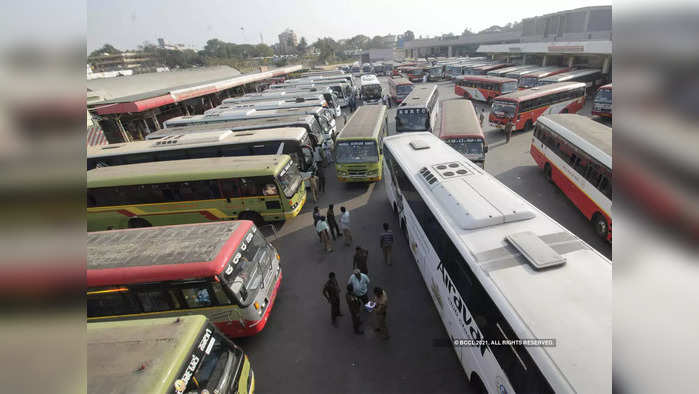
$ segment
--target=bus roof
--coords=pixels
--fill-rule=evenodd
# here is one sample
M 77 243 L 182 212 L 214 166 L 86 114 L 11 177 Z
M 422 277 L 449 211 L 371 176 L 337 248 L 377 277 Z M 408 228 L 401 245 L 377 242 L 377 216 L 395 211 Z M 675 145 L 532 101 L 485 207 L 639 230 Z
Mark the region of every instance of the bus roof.
M 501 77 L 488 75 L 460 75 L 455 77 L 456 80 L 468 80 L 481 82 L 492 83 L 498 83 L 517 82 L 517 80 L 512 78 Z
M 91 188 L 132 185 L 167 182 L 180 182 L 195 179 L 216 179 L 237 176 L 277 175 L 291 158 L 287 155 L 259 155 L 257 156 L 221 157 L 192 159 L 156 162 L 149 162 L 117 166 L 99 167 L 87 172 L 87 188 Z
M 257 109 L 253 108 L 233 109 L 217 113 L 212 113 L 208 115 L 198 115 L 182 116 L 170 119 L 164 123 L 167 127 L 176 127 L 177 124 L 185 125 L 206 124 L 210 124 L 235 120 L 239 120 L 261 118 L 270 118 L 296 114 L 318 114 L 325 109 L 319 106 L 311 106 L 309 107 L 288 108 L 268 109 Z
M 118 144 L 113 144 L 87 147 L 87 158 L 92 159 L 97 158 L 148 152 L 176 150 L 196 147 L 215 146 L 227 144 L 240 144 L 275 141 L 301 140 L 308 132 L 302 127 L 281 127 L 279 128 L 240 130 L 234 131 L 228 128 L 214 128 L 187 132 L 183 132 L 179 129 L 172 129 L 170 133 L 161 135 L 159 139 L 151 139 Z
M 145 139 L 149 140 L 162 138 L 166 136 L 176 134 L 201 132 L 218 129 L 223 129 L 235 131 L 278 128 L 281 127 L 302 127 L 309 129 L 315 121 L 314 115 L 299 113 L 297 114 L 290 114 L 285 116 L 242 119 L 210 124 L 195 125 L 161 129 L 147 135 Z
M 599 161 L 610 169 L 612 169 L 612 128 L 591 119 L 587 117 L 576 114 L 548 114 L 540 116 L 537 121 L 543 124 Z
M 251 221 L 225 221 L 219 222 L 104 231 L 87 233 L 87 287 L 95 287 L 199 278 L 210 278 L 221 273 L 245 235 L 252 226 Z
M 549 84 L 530 88 L 517 91 L 496 97 L 494 100 L 497 101 L 501 100 L 508 101 L 523 101 L 547 94 L 578 88 L 585 88 L 585 84 L 581 82 L 561 82 L 559 83 Z
M 581 69 L 579 70 L 570 71 L 557 74 L 543 78 L 542 81 L 551 82 L 564 82 L 574 78 L 576 78 L 595 74 L 599 74 L 602 72 L 598 69 Z
M 408 95 L 399 106 L 399 108 L 408 107 L 425 108 L 428 104 L 428 100 L 434 95 L 437 88 L 437 84 L 420 84 L 414 86 L 413 90 Z
M 545 77 L 553 73 L 560 72 L 563 70 L 567 70 L 569 68 L 565 67 L 551 66 L 549 67 L 543 67 L 539 69 L 531 71 L 522 75 L 522 77 L 533 77 L 540 78 Z
M 429 132 L 415 132 L 393 135 L 384 139 L 384 144 L 423 198 L 424 202 L 463 256 L 466 263 L 519 338 L 556 338 L 556 345 L 552 347 L 528 347 L 524 348 L 539 365 L 551 366 L 541 370 L 556 391 L 607 392 L 611 390 L 612 344 L 612 263 L 572 233 Z M 546 269 L 535 269 L 528 259 L 508 242 L 506 237 L 528 231 L 566 260 L 564 264 Z
M 372 85 L 381 84 L 376 76 L 377 75 L 370 74 L 361 76 L 361 80 L 360 81 L 362 86 L 368 85 Z
M 394 78 L 389 78 L 388 81 L 389 84 L 392 84 L 396 86 L 403 85 L 412 85 L 414 84 L 407 79 L 408 78 L 401 77 L 398 77 Z
M 475 69 L 479 70 L 488 71 L 501 68 L 506 67 L 510 65 L 509 63 L 490 63 L 492 64 L 487 64 L 475 67 Z
M 296 98 L 324 100 L 322 93 L 306 91 L 292 92 L 283 91 L 279 92 L 275 92 L 263 93 L 247 94 L 243 96 L 231 98 L 227 98 L 222 101 L 222 104 L 237 103 L 241 103 L 272 100 L 276 99 L 283 100 L 295 100 Z
M 439 137 L 443 139 L 453 137 L 479 137 L 485 140 L 485 138 L 480 123 L 472 102 L 468 100 L 456 99 L 442 101 L 442 115 Z
M 359 107 L 349 120 L 338 136 L 337 141 L 344 139 L 376 138 L 379 134 L 386 115 L 386 105 L 366 105 Z
M 320 97 L 321 98 L 310 98 L 306 99 L 302 98 L 298 98 L 295 100 L 287 100 L 275 98 L 259 101 L 252 101 L 237 103 L 225 103 L 204 112 L 205 115 L 220 113 L 233 110 L 239 110 L 247 108 L 253 108 L 259 111 L 274 109 L 301 108 L 314 107 L 322 107 L 327 105 L 324 98 Z
M 519 78 L 531 72 L 534 72 L 544 68 L 545 67 L 536 66 L 535 67 L 529 68 L 522 68 L 512 72 L 506 74 L 505 76 L 508 77 L 515 78 Z
M 123 394 L 136 392 L 153 394 L 170 393 L 183 365 L 189 362 L 191 351 L 207 323 L 207 317 L 200 315 L 88 323 L 86 332 L 87 340 L 86 354 L 87 358 L 87 393 L 94 394 L 102 393 Z
M 610 83 L 605 85 L 604 85 L 599 88 L 600 90 L 603 89 L 612 89 L 612 83 Z
M 514 66 L 497 69 L 489 71 L 489 75 L 504 75 L 510 72 L 514 72 L 519 70 L 523 70 L 530 69 L 537 67 L 538 66 L 530 65 L 516 65 L 518 66 Z

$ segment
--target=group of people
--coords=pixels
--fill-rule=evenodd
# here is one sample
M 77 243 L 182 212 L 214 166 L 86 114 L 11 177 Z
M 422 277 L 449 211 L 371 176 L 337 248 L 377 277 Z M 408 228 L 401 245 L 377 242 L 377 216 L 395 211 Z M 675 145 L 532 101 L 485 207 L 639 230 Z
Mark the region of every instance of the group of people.
M 505 132 L 506 142 L 504 143 L 509 143 L 511 138 L 513 125 L 513 119 L 509 117 L 508 116 L 507 121 L 505 127 Z M 483 127 L 484 127 L 483 123 L 485 119 L 486 111 L 485 107 L 483 107 L 479 116 L 479 120 L 482 128 Z
M 320 214 L 319 208 L 315 205 L 313 212 L 314 228 L 326 252 L 333 252 L 330 236 L 334 242 L 338 237 L 344 237 L 345 246 L 352 245 L 352 233 L 350 227 L 350 216 L 349 212 L 344 206 L 340 207 L 340 216 L 339 221 L 335 219 L 334 204 L 329 204 L 325 217 Z
M 349 312 L 351 316 L 354 333 L 359 335 L 363 334 L 361 315 L 362 309 L 375 314 L 375 330 L 381 338 L 385 340 L 389 339 L 388 329 L 386 323 L 388 300 L 387 292 L 378 286 L 373 289 L 374 297 L 372 301 L 374 305 L 369 304 L 370 299 L 368 295 L 368 291 L 370 280 L 367 274 L 361 272 L 360 269 L 355 268 L 347 283 L 345 298 Z M 343 316 L 340 310 L 340 303 L 341 291 L 334 272 L 330 272 L 328 281 L 324 285 L 322 293 L 331 306 L 331 323 L 337 328 L 337 318 Z

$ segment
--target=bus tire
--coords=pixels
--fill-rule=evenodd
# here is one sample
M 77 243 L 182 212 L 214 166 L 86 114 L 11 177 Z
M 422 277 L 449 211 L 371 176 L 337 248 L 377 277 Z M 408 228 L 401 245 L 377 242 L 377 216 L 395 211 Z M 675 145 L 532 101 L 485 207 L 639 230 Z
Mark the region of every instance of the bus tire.
M 595 232 L 597 236 L 604 240 L 607 240 L 608 234 L 609 228 L 608 230 L 608 225 L 605 218 L 600 212 L 594 214 L 591 221 L 594 227 Z
M 531 120 L 527 120 L 527 122 L 526 122 L 523 130 L 528 131 L 529 129 L 530 131 L 533 126 L 532 122 Z
M 252 221 L 255 225 L 255 226 L 259 227 L 264 226 L 265 222 L 263 218 L 259 213 L 252 211 L 246 211 L 239 214 L 238 217 L 239 220 L 248 220 Z
M 552 176 L 552 169 L 550 164 L 548 163 L 546 163 L 544 167 L 544 173 L 545 177 L 548 182 L 553 183 Z
M 472 388 L 472 392 L 480 394 L 487 394 L 487 390 L 484 384 L 480 378 L 479 375 L 474 372 L 472 372 L 469 382 L 469 386 Z
M 145 219 L 141 218 L 133 218 L 128 221 L 128 228 L 139 228 L 152 227 L 152 224 Z

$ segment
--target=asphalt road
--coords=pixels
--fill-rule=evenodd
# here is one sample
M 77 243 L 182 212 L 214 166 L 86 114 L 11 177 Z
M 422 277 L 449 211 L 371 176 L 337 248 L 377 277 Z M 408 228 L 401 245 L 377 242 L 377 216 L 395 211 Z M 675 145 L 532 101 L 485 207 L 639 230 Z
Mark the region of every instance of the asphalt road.
M 273 241 L 282 258 L 283 278 L 279 293 L 266 328 L 256 336 L 237 340 L 250 357 L 255 374 L 257 393 L 426 393 L 470 393 L 467 379 L 452 348 L 434 346 L 434 341 L 448 337 L 405 241 L 397 230 L 392 267 L 384 266 L 378 240 L 382 222 L 388 222 L 394 230 L 398 225 L 386 200 L 384 185 L 341 184 L 336 180 L 334 167 L 326 168 L 327 189 L 316 204 L 309 200 L 298 218 L 276 227 L 277 239 Z M 529 154 L 530 132 L 516 132 L 509 144 L 505 144 L 502 131 L 486 127 L 484 131 L 490 148 L 485 167 L 488 172 L 611 259 L 611 245 L 596 238 L 590 224 L 555 186 L 548 183 Z M 375 284 L 386 289 L 389 297 L 388 324 L 391 337 L 388 341 L 380 340 L 372 330 L 373 316 L 364 311 L 365 335 L 354 335 L 343 292 L 338 328 L 330 325 L 330 307 L 320 293 L 330 271 L 334 271 L 343 290 L 351 273 L 354 248 L 357 244 L 369 250 L 369 273 L 372 289 Z M 325 255 L 312 226 L 311 212 L 314 205 L 319 205 L 323 214 L 329 203 L 334 203 L 337 214 L 341 205 L 347 206 L 351 212 L 354 246 L 344 247 L 341 238 L 334 242 L 334 252 Z M 443 81 L 439 85 L 441 99 L 455 98 L 453 84 Z M 389 130 L 394 131 L 393 108 L 389 113 Z M 589 104 L 582 113 L 589 114 Z M 272 235 L 271 227 L 264 230 Z

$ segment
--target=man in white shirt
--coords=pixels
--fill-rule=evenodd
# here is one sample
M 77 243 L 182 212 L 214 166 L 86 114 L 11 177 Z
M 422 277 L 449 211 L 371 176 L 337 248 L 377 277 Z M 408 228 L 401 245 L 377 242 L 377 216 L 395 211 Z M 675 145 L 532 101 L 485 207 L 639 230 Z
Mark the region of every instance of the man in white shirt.
M 329 238 L 329 227 L 326 220 L 326 216 L 321 216 L 316 224 L 316 230 L 320 237 L 323 244 L 324 244 L 326 252 L 332 252 L 333 250 L 330 243 Z
M 350 246 L 352 243 L 352 236 L 350 228 L 350 215 L 348 210 L 343 206 L 339 209 L 341 210 L 340 221 L 339 225 L 344 237 L 344 241 L 346 246 Z

